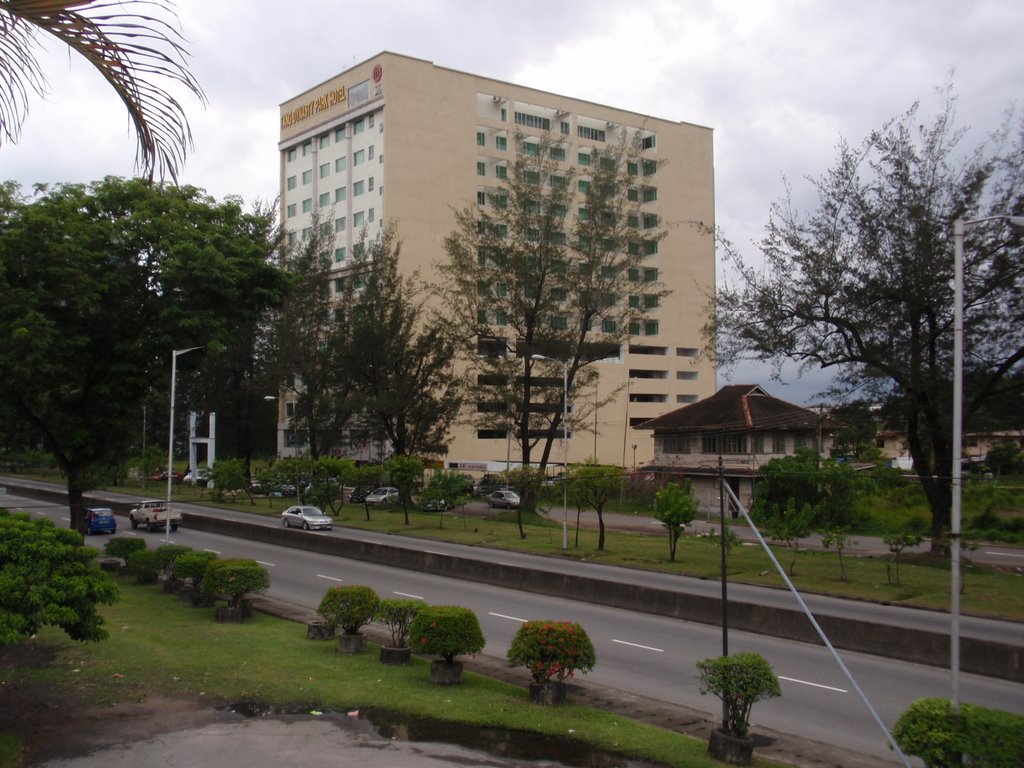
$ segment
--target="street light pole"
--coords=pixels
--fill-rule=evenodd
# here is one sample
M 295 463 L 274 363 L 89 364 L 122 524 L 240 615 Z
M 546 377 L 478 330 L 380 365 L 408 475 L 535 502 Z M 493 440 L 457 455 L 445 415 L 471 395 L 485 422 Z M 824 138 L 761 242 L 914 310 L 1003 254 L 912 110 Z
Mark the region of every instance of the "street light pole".
M 953 363 L 953 417 L 952 442 L 950 546 L 951 550 L 950 639 L 951 709 L 955 714 L 959 708 L 961 555 L 962 477 L 963 360 L 964 332 L 964 233 L 967 228 L 994 221 L 1007 221 L 1016 231 L 1024 230 L 1024 217 L 1002 214 L 971 220 L 958 219 L 954 221 L 953 233 L 954 245 L 954 340 Z
M 170 543 L 172 483 L 173 479 L 173 457 L 175 402 L 176 374 L 176 363 L 178 356 L 202 348 L 198 346 L 172 351 L 172 363 L 170 389 L 169 428 L 166 488 L 166 504 L 165 513 L 166 517 L 165 542 Z
M 568 361 L 562 361 L 537 354 L 533 354 L 532 359 L 541 359 L 556 363 L 563 367 L 563 473 L 562 483 L 563 487 L 563 513 L 562 550 L 568 550 L 567 494 L 568 472 L 568 431 L 567 408 L 568 382 Z

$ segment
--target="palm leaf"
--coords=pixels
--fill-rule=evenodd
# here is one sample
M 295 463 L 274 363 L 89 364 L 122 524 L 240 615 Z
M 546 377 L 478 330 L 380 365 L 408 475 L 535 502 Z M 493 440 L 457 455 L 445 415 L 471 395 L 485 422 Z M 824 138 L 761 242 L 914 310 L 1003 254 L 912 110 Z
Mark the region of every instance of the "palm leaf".
M 169 176 L 175 180 L 188 151 L 192 148 L 192 135 L 184 110 L 170 89 L 181 85 L 205 103 L 205 95 L 185 64 L 187 53 L 177 28 L 161 18 L 160 13 L 173 15 L 171 0 L 140 0 L 134 3 L 43 0 L 0 0 L 0 141 L 16 141 L 28 112 L 30 93 L 44 94 L 47 83 L 35 56 L 39 30 L 48 33 L 83 56 L 105 78 L 125 104 L 138 137 L 137 165 L 148 178 Z M 130 5 L 148 13 L 124 11 Z

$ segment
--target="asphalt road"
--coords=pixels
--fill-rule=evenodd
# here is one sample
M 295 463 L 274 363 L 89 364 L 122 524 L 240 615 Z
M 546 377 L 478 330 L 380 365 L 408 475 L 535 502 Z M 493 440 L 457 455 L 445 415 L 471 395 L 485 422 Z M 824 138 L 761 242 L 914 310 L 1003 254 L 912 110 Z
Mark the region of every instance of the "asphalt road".
M 271 570 L 272 597 L 314 607 L 327 587 L 337 583 L 367 583 L 384 596 L 411 596 L 433 603 L 454 603 L 474 609 L 488 640 L 484 653 L 501 658 L 522 619 L 555 618 L 580 621 L 597 645 L 598 666 L 585 680 L 715 714 L 717 702 L 698 695 L 694 662 L 721 653 L 721 631 L 714 627 L 470 583 L 197 532 L 183 527 L 171 537 L 174 542 L 231 556 L 254 557 Z M 896 762 L 881 733 L 850 685 L 823 648 L 734 631 L 729 636 L 730 651 L 753 650 L 766 655 L 783 682 L 783 698 L 758 704 L 753 711 L 753 723 L 787 733 L 793 733 L 874 756 L 881 763 Z M 948 696 L 949 676 L 944 670 L 844 652 L 843 659 L 885 723 L 891 725 L 908 704 L 921 696 Z M 1024 710 L 1024 686 L 963 674 L 960 693 L 965 701 L 1019 712 Z M 66 509 L 26 499 L 25 506 L 66 526 Z M 715 583 L 669 576 L 675 588 L 719 588 Z M 1019 625 L 996 622 L 994 627 L 970 629 L 987 635 L 996 628 L 1021 636 Z M 337 529 L 301 535 L 373 537 L 363 532 Z M 410 546 L 437 548 L 447 552 L 453 545 L 406 540 Z M 753 587 L 755 598 L 775 597 L 780 591 Z M 465 548 L 478 557 L 495 557 L 494 552 L 477 548 Z M 646 580 L 661 575 L 615 569 Z M 137 533 L 157 545 L 163 534 Z M 562 563 L 556 558 L 541 558 L 546 569 Z M 850 608 L 865 609 L 865 604 L 840 602 Z M 911 610 L 930 619 L 943 615 Z M 402 537 L 386 536 L 388 543 L 397 545 Z M 590 566 L 598 569 L 609 579 L 607 566 Z M 502 560 L 511 560 L 513 553 L 501 552 Z M 570 563 L 576 571 L 584 564 Z M 268 518 L 267 525 L 280 524 Z

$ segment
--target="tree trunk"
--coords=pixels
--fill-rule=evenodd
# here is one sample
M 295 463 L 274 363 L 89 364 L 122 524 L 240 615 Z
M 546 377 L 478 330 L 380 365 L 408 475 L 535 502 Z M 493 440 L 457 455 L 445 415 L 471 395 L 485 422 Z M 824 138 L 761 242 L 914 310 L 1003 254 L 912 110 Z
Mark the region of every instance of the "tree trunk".
M 599 528 L 598 551 L 603 551 L 605 543 L 605 525 L 601 508 L 596 508 L 599 524 Z

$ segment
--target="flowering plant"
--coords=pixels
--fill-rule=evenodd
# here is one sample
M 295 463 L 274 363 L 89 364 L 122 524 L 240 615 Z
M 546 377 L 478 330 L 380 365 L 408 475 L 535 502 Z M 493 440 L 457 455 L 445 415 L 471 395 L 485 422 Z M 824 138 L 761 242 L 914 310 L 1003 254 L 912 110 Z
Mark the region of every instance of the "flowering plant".
M 511 663 L 526 666 L 537 683 L 555 681 L 559 682 L 572 677 L 576 671 L 589 672 L 595 664 L 595 649 L 587 634 L 579 624 L 566 621 L 529 621 L 522 624 L 513 639 L 507 657 Z
M 483 649 L 485 642 L 477 617 L 470 609 L 456 606 L 423 606 L 415 618 L 410 629 L 411 646 L 414 652 L 440 656 L 450 665 L 456 655 L 473 654 Z

